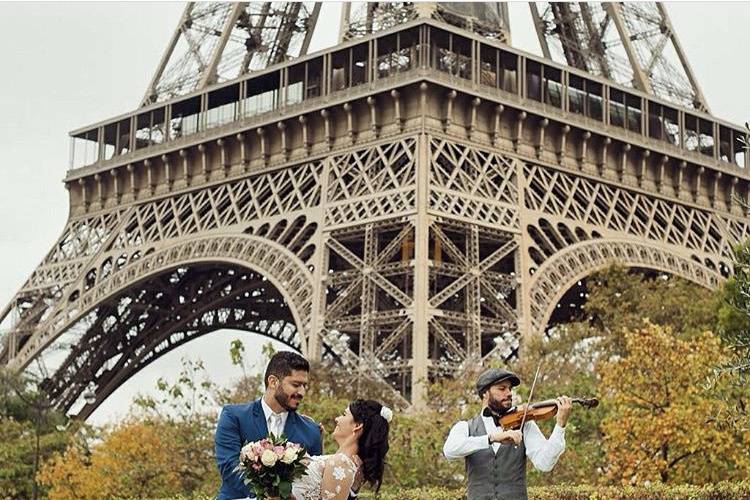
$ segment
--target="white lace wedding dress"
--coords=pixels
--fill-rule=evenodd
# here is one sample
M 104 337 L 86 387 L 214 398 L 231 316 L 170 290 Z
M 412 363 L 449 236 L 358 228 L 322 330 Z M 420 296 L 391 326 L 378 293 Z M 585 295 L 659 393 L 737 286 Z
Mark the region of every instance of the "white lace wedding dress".
M 296 500 L 346 500 L 357 473 L 357 465 L 353 459 L 342 453 L 330 455 L 325 455 L 309 457 L 307 473 L 293 483 L 292 492 Z

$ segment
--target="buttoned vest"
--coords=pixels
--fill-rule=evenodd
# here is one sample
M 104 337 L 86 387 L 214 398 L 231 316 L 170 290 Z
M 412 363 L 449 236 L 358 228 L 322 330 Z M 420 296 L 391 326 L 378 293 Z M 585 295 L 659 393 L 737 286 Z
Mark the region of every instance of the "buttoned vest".
M 517 446 L 506 444 L 500 446 L 496 454 L 492 447 L 473 453 L 465 457 L 466 472 L 468 480 L 467 495 L 468 500 L 527 500 L 526 479 L 526 465 L 525 446 L 523 441 Z M 486 431 L 482 417 L 479 415 L 468 422 L 469 436 L 486 436 Z

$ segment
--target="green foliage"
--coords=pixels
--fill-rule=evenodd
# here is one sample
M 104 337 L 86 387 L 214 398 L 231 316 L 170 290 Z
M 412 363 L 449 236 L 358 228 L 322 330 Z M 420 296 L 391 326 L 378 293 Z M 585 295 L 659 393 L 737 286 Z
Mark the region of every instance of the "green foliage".
M 609 402 L 598 393 L 600 378 L 596 368 L 598 364 L 626 354 L 625 332 L 641 329 L 646 321 L 670 328 L 679 338 L 690 339 L 715 328 L 718 301 L 711 292 L 682 279 L 663 275 L 648 277 L 620 266 L 614 265 L 587 278 L 588 297 L 583 307 L 583 315 L 572 323 L 555 327 L 547 337 L 531 339 L 524 346 L 522 360 L 514 367 L 524 382 L 520 388 L 519 395 L 526 397 L 537 366 L 541 365 L 540 375 L 533 400 L 537 401 L 552 398 L 562 394 L 575 397 L 598 396 L 603 400 L 600 406 L 589 411 L 575 406 L 566 429 L 566 451 L 556 466 L 553 474 L 544 474 L 532 469 L 528 473 L 529 485 L 544 485 L 564 483 L 585 484 L 599 482 L 607 463 L 603 446 L 602 423 L 610 411 Z M 551 431 L 554 421 L 540 422 L 540 426 L 547 435 Z M 705 366 L 705 371 L 710 373 L 712 366 Z M 653 357 L 663 353 L 654 352 Z
M 55 453 L 63 450 L 72 442 L 73 436 L 81 424 L 77 422 L 69 422 L 66 417 L 52 408 L 43 392 L 39 391 L 30 379 L 0 369 L 0 491 L 6 499 L 34 498 L 35 493 L 43 495 L 44 491 L 35 481 L 35 477 L 41 463 Z
M 731 359 L 717 368 L 715 372 L 715 383 L 727 382 L 735 389 L 728 397 L 726 401 L 733 410 L 724 415 L 725 423 L 734 430 L 750 432 L 750 402 L 744 389 L 750 385 L 750 240 L 734 248 L 734 273 L 719 289 L 718 333 L 731 349 L 733 354 Z
M 586 315 L 585 320 L 596 333 L 609 336 L 614 352 L 620 352 L 622 336 L 618 334 L 624 330 L 635 330 L 641 328 L 646 319 L 653 324 L 672 327 L 674 334 L 687 337 L 714 329 L 717 319 L 716 300 L 712 292 L 680 278 L 665 275 L 661 275 L 651 278 L 616 265 L 593 275 L 587 281 L 589 296 L 584 307 Z
M 162 437 L 169 442 L 174 454 L 175 467 L 179 472 L 180 492 L 188 494 L 197 491 L 209 493 L 219 487 L 213 451 L 213 434 L 216 422 L 216 409 L 229 392 L 217 386 L 210 378 L 202 362 L 183 358 L 182 367 L 175 380 L 171 380 L 161 377 L 156 381 L 156 396 L 137 396 L 131 418 L 145 422 L 159 429 Z
M 625 332 L 642 329 L 645 321 L 671 328 L 675 337 L 686 342 L 702 337 L 704 331 L 713 329 L 721 315 L 718 299 L 697 286 L 677 278 L 649 277 L 613 267 L 589 278 L 589 296 L 582 317 L 573 323 L 555 328 L 547 338 L 526 341 L 521 362 L 509 367 L 520 374 L 523 382 L 518 395 L 525 401 L 538 363 L 543 363 L 533 400 L 538 401 L 564 394 L 572 396 L 600 396 L 600 365 L 629 355 Z M 472 390 L 477 373 L 468 372 L 453 380 L 430 381 L 425 407 L 404 412 L 392 389 L 364 379 L 355 379 L 345 367 L 315 364 L 311 367 L 310 386 L 299 410 L 324 424 L 324 453 L 334 452 L 337 446 L 328 433 L 336 426 L 334 420 L 353 398 L 378 399 L 395 409 L 384 481 L 379 498 L 393 500 L 464 498 L 464 461 L 448 461 L 442 456 L 443 441 L 454 422 L 476 415 L 481 402 Z M 249 363 L 243 343 L 236 339 L 230 347 L 230 361 L 241 374 L 228 390 L 213 385 L 200 362 L 183 362 L 183 369 L 175 380 L 159 379 L 156 397 L 139 399 L 137 418 L 159 428 L 159 436 L 169 442 L 180 481 L 171 491 L 180 498 L 206 498 L 215 493 L 219 479 L 213 459 L 213 433 L 218 405 L 255 399 L 263 393 L 262 371 L 273 352 L 272 344 L 264 345 L 263 354 Z M 730 495 L 748 496 L 749 484 L 670 488 L 659 484 L 646 488 L 611 488 L 590 484 L 601 480 L 609 462 L 603 446 L 603 422 L 616 416 L 606 397 L 599 408 L 587 411 L 575 406 L 566 430 L 566 450 L 552 474 L 541 474 L 529 467 L 530 498 L 724 498 Z M 745 387 L 734 387 L 717 376 L 713 386 L 741 401 L 747 394 Z M 743 439 L 735 427 L 725 425 L 724 429 L 739 443 Z M 713 421 L 702 423 L 720 427 L 726 415 L 712 415 Z M 546 435 L 551 431 L 555 419 L 539 423 Z M 650 353 L 657 367 L 663 353 L 656 351 Z M 365 487 L 360 498 L 375 498 L 374 493 Z M 741 477 L 739 469 L 727 472 L 733 477 Z M 702 391 L 712 391 L 712 386 L 704 386 Z
M 602 425 L 607 456 L 606 476 L 615 483 L 638 484 L 644 481 L 705 484 L 725 479 L 742 479 L 750 472 L 750 437 L 735 436 L 713 421 L 713 417 L 724 410 L 721 395 L 725 388 L 718 385 L 708 392 L 705 386 L 706 368 L 720 363 L 726 354 L 717 337 L 708 332 L 688 340 L 677 339 L 668 328 L 648 324 L 643 328 L 626 334 L 627 355 L 602 364 L 601 392 L 608 402 L 609 412 Z
M 254 364 L 249 364 L 245 359 L 245 347 L 243 342 L 238 339 L 234 339 L 230 345 L 230 358 L 232 365 L 240 368 L 242 373 L 238 380 L 234 382 L 229 390 L 221 392 L 217 398 L 219 404 L 239 403 L 254 400 L 262 395 L 265 387 L 263 379 L 263 371 L 268 362 L 275 352 L 272 342 L 268 342 L 262 346 L 262 351 L 261 355 Z
M 529 487 L 529 500 L 717 500 L 750 498 L 750 481 L 743 482 L 724 482 L 700 486 L 690 485 L 681 485 L 671 486 L 658 483 L 647 486 L 633 486 L 617 487 L 582 485 L 563 485 L 536 487 Z M 464 500 L 466 497 L 464 488 L 428 487 L 402 490 L 385 487 L 378 496 L 365 492 L 359 496 L 364 500 L 438 500 Z
M 719 333 L 725 341 L 738 350 L 745 360 L 750 356 L 750 240 L 734 248 L 734 274 L 723 284 L 719 296 L 721 301 L 718 313 L 719 327 Z
M 391 428 L 390 445 L 384 483 L 397 489 L 435 486 L 437 477 L 441 486 L 456 487 L 463 485 L 465 468 L 463 460 L 446 460 L 442 453 L 443 444 L 452 425 L 459 420 L 469 418 L 480 410 L 480 401 L 473 391 L 473 382 L 476 378 L 474 373 L 452 380 L 440 380 L 428 385 L 427 405 L 423 408 L 409 413 L 396 414 Z

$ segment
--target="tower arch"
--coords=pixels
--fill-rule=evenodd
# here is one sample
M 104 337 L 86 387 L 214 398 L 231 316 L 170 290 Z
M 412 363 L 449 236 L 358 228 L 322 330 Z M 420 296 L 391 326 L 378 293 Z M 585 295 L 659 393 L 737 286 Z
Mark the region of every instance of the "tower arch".
M 132 375 L 166 353 L 196 338 L 221 328 L 231 328 L 250 331 L 278 340 L 304 353 L 308 350 L 311 307 L 313 291 L 311 274 L 302 261 L 278 243 L 255 236 L 241 234 L 205 235 L 180 241 L 149 253 L 110 274 L 108 278 L 70 294 L 75 298 L 61 316 L 67 319 L 63 322 L 52 322 L 47 333 L 54 340 L 45 345 L 27 351 L 26 368 L 33 359 L 50 360 L 52 368 L 42 384 L 62 409 L 80 408 L 75 413 L 85 417 Z M 85 405 L 81 399 L 85 391 L 89 396 Z
M 682 255 L 676 251 L 649 242 L 620 239 L 607 238 L 583 241 L 567 247 L 548 258 L 533 275 L 530 290 L 532 334 L 537 334 L 543 331 L 549 322 L 555 308 L 564 295 L 575 283 L 596 271 L 600 271 L 613 263 L 618 263 L 625 266 L 650 269 L 675 275 L 709 289 L 716 289 L 724 278 L 720 274 L 700 262 Z

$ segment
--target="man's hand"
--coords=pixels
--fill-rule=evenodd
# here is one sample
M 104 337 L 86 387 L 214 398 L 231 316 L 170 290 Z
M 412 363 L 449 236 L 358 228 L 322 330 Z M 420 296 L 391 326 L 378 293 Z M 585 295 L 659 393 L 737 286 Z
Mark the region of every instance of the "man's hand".
M 571 398 L 565 396 L 561 396 L 556 399 L 558 410 L 556 416 L 557 424 L 561 427 L 565 427 L 569 418 L 572 407 L 572 403 Z
M 522 439 L 522 434 L 520 430 L 509 430 L 505 431 L 496 431 L 490 434 L 489 438 L 492 442 L 505 443 L 511 443 L 515 445 L 519 445 Z

